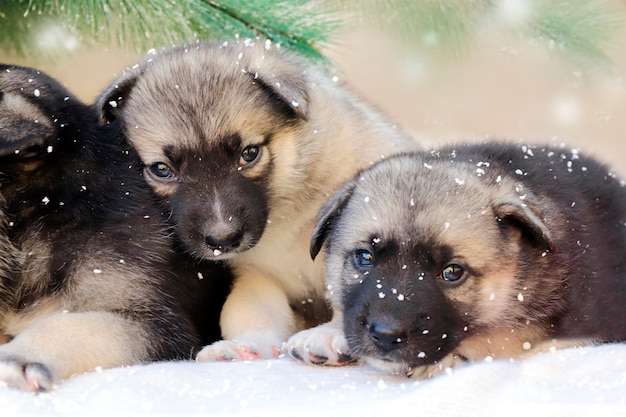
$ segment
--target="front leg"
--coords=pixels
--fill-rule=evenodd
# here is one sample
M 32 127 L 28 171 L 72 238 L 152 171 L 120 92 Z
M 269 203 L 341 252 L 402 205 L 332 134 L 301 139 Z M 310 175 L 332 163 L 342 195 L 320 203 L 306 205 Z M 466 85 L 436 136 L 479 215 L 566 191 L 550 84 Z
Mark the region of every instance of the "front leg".
M 59 312 L 51 315 L 35 323 L 21 332 L 10 342 L 0 346 L 0 379 L 10 386 L 29 391 L 45 391 L 51 389 L 53 385 L 72 375 L 92 371 L 98 367 L 109 368 L 134 364 L 146 358 L 148 343 L 142 336 L 145 332 L 139 325 L 118 315 L 104 312 L 63 313 Z
M 225 340 L 219 341 L 203 348 L 195 358 L 199 361 L 234 360 L 250 360 L 274 358 L 280 355 L 282 345 L 296 330 L 295 318 L 287 296 L 280 286 L 271 277 L 249 274 L 241 274 L 237 278 L 221 312 L 220 323 L 222 334 Z
M 343 331 L 343 317 L 341 311 L 334 309 L 332 320 L 316 327 L 298 332 L 289 339 L 285 346 L 285 352 L 295 359 L 308 363 L 318 365 L 343 366 L 354 361 L 349 352 L 348 344 Z

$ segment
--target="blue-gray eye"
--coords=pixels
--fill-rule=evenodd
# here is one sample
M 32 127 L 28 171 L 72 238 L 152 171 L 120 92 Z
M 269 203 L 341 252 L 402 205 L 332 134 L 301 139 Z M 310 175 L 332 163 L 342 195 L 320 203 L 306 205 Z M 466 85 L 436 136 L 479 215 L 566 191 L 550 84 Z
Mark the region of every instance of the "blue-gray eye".
M 175 175 L 172 169 L 165 163 L 161 162 L 157 162 L 149 166 L 148 170 L 152 176 L 159 180 L 171 180 L 175 178 Z
M 354 260 L 356 265 L 361 268 L 370 268 L 374 266 L 374 256 L 369 250 L 359 249 L 354 254 Z
M 260 154 L 260 147 L 256 145 L 250 145 L 245 147 L 240 156 L 239 162 L 238 162 L 241 167 L 245 166 L 253 162 L 257 159 Z
M 451 282 L 458 282 L 466 276 L 466 272 L 462 265 L 456 264 L 449 264 L 442 270 L 441 274 L 441 278 L 446 281 Z

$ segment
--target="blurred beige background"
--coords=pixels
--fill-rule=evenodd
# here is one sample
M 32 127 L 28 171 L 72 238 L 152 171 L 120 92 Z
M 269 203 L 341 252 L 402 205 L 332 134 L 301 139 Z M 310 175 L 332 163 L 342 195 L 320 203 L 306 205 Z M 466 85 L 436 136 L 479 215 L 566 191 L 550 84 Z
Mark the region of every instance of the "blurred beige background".
M 605 160 L 622 176 L 626 178 L 626 88 L 623 81 L 626 71 L 626 36 L 622 33 L 609 53 L 615 65 L 609 69 L 577 67 L 546 46 L 498 33 L 484 36 L 464 55 L 453 59 L 434 59 L 432 55 L 398 46 L 398 42 L 370 30 L 356 29 L 344 35 L 327 51 L 350 86 L 387 113 L 401 126 L 432 144 L 464 139 L 491 138 L 522 139 L 535 142 L 555 141 L 580 148 Z M 0 61 L 26 65 L 35 65 L 58 79 L 81 98 L 89 102 L 126 67 L 141 59 L 139 55 L 124 53 L 114 48 L 96 47 L 88 49 L 79 46 L 77 50 L 64 56 L 55 63 L 43 64 L 0 54 Z
M 626 44 L 624 35 L 619 37 L 620 43 L 611 48 L 612 68 L 583 68 L 575 65 L 544 45 L 539 45 L 523 40 L 501 36 L 486 37 L 464 56 L 443 62 L 421 58 L 418 53 L 398 49 L 391 40 L 365 33 L 352 33 L 347 36 L 338 59 L 346 74 L 348 82 L 373 102 L 391 114 L 399 124 L 432 143 L 442 143 L 464 139 L 497 138 L 538 142 L 552 141 L 578 147 L 603 159 L 622 175 L 626 175 Z

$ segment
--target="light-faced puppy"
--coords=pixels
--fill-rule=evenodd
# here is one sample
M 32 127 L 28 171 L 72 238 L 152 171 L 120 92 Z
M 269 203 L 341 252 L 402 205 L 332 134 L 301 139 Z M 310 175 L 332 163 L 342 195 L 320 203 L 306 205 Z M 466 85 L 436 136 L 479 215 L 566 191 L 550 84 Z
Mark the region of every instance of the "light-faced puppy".
M 0 380 L 11 386 L 33 391 L 47 390 L 70 375 L 106 368 L 156 360 L 190 358 L 202 345 L 219 338 L 218 315 L 228 288 L 219 287 L 228 281 L 228 272 L 219 265 L 197 265 L 175 252 L 170 228 L 153 192 L 145 186 L 139 161 L 126 142 L 117 125 L 100 126 L 95 109 L 80 102 L 56 81 L 34 69 L 0 64 L 0 192 L 6 201 L 5 211 L 8 224 L 0 217 L 0 253 L 4 257 L 0 266 L 0 330 L 8 340 L 0 346 Z M 10 262 L 12 254 L 5 247 L 5 235 L 16 248 L 17 275 L 5 278 L 3 262 Z
M 171 215 L 178 239 L 190 254 L 201 259 L 224 260 L 235 269 L 236 280 L 221 315 L 221 327 L 225 340 L 204 349 L 198 356 L 198 360 L 267 358 L 279 355 L 282 343 L 297 330 L 328 320 L 330 313 L 325 296 L 326 287 L 322 261 L 313 262 L 308 253 L 308 243 L 319 209 L 327 197 L 359 170 L 395 152 L 419 148 L 417 141 L 402 134 L 392 124 L 337 82 L 326 72 L 303 59 L 267 42 L 245 40 L 232 43 L 200 43 L 155 54 L 127 71 L 106 90 L 99 101 L 103 121 L 121 120 L 128 138 L 143 160 L 146 179 L 162 197 Z
M 392 157 L 364 171 L 342 188 L 322 209 L 310 248 L 314 257 L 325 246 L 328 279 L 335 311 L 340 311 L 329 324 L 310 330 L 309 352 L 303 357 L 334 357 L 336 350 L 350 353 L 368 363 L 391 372 L 423 377 L 431 376 L 460 362 L 494 358 L 516 358 L 553 348 L 599 342 L 626 341 L 626 189 L 604 165 L 573 150 L 557 147 L 487 143 L 452 147 Z M 302 352 L 302 346 L 295 345 L 295 352 Z

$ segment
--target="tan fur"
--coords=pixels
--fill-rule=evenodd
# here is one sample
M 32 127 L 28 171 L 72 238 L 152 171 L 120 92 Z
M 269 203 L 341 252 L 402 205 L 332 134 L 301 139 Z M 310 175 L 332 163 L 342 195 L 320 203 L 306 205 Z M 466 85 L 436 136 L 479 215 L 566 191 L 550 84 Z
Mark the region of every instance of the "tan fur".
M 322 261 L 312 262 L 308 252 L 308 243 L 318 211 L 325 199 L 359 170 L 397 151 L 419 148 L 417 142 L 401 133 L 382 116 L 348 91 L 327 73 L 297 57 L 261 42 L 246 41 L 232 44 L 200 44 L 156 54 L 123 75 L 99 100 L 104 119 L 121 118 L 128 136 L 146 166 L 163 161 L 179 172 L 178 180 L 167 183 L 145 176 L 156 191 L 171 201 L 184 186 L 187 201 L 212 201 L 209 210 L 217 214 L 211 228 L 221 231 L 228 228 L 229 216 L 221 200 L 228 191 L 218 178 L 237 165 L 238 153 L 228 162 L 216 153 L 234 133 L 241 138 L 239 152 L 247 146 L 271 138 L 261 149 L 262 154 L 253 166 L 240 169 L 239 175 L 262 184 L 266 189 L 268 215 L 262 237 L 255 243 L 245 233 L 238 250 L 216 252 L 194 245 L 186 245 L 191 254 L 203 258 L 224 259 L 235 269 L 237 277 L 233 290 L 223 309 L 221 323 L 224 337 L 238 342 L 225 341 L 207 348 L 197 357 L 202 360 L 247 357 L 250 350 L 256 358 L 275 356 L 283 342 L 306 323 L 318 322 L 329 314 L 316 306 L 313 316 L 295 316 L 292 306 L 324 305 L 325 282 Z M 186 166 L 192 156 L 207 162 L 206 172 L 193 174 Z M 180 164 L 167 158 L 166 149 L 178 150 L 185 156 Z M 225 168 L 218 172 L 211 172 L 211 158 L 218 158 Z M 180 219 L 178 227 L 188 220 Z
M 2 318 L 3 331 L 10 342 L 0 348 L 0 378 L 11 386 L 31 391 L 49 390 L 56 383 L 73 375 L 100 369 L 133 364 L 148 359 L 151 341 L 144 334 L 143 323 L 110 311 L 125 311 L 131 302 L 150 304 L 157 301 L 159 295 L 145 289 L 150 279 L 144 272 L 125 265 L 121 266 L 113 253 L 105 253 L 103 245 L 99 244 L 88 250 L 82 262 L 73 271 L 73 280 L 63 293 L 32 299 L 27 306 L 9 310 Z M 30 293 L 45 293 L 43 286 L 48 282 L 46 264 L 51 255 L 51 247 L 43 241 L 40 235 L 35 234 L 22 245 L 28 249 L 22 267 L 21 277 L 15 289 L 13 299 L 28 298 Z M 125 284 L 111 287 L 123 275 Z
M 141 350 L 150 342 L 144 338 L 141 327 L 121 317 L 117 314 L 100 311 L 46 314 L 41 319 L 24 330 L 3 349 L 3 355 L 19 355 L 23 362 L 30 364 L 23 369 L 15 363 L 0 362 L 4 381 L 13 386 L 31 391 L 38 391 L 44 387 L 37 385 L 42 381 L 48 381 L 51 377 L 65 379 L 75 374 L 118 366 L 134 364 L 146 357 L 147 352 Z M 39 364 L 48 364 L 47 370 L 42 369 Z

